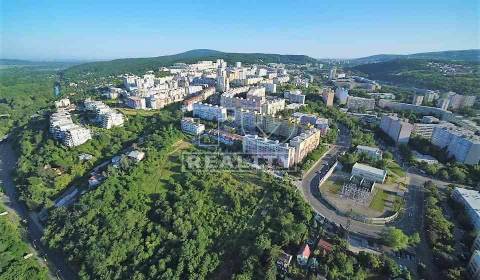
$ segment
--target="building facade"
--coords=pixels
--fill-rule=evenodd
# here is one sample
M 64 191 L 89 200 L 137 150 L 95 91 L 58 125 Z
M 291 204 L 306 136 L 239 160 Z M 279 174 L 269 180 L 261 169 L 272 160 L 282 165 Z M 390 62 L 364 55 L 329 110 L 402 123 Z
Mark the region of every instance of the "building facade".
M 387 134 L 395 143 L 400 144 L 404 144 L 408 143 L 411 133 L 413 129 L 413 125 L 399 119 L 395 116 L 383 116 L 381 120 L 380 125 L 381 130 Z

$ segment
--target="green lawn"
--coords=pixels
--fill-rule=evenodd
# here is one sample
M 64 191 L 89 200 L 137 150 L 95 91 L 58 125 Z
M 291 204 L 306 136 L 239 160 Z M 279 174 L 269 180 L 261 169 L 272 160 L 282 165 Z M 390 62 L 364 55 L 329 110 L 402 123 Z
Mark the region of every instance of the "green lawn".
M 376 191 L 376 192 L 369 206 L 372 209 L 381 212 L 383 212 L 384 208 L 384 204 L 387 197 L 387 193 L 382 190 L 377 188 Z
M 326 189 L 329 192 L 335 194 L 339 193 L 341 191 L 343 184 L 342 182 L 338 180 L 336 181 L 329 179 L 322 185 L 322 188 Z

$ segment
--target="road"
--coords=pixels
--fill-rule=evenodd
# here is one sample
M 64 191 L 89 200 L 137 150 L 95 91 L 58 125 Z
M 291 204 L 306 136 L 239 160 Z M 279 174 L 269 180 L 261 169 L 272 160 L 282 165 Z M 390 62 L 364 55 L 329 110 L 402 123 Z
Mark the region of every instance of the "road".
M 18 216 L 27 221 L 27 225 L 25 228 L 32 247 L 36 249 L 37 255 L 41 256 L 45 255 L 49 265 L 52 274 L 56 276 L 57 275 L 63 280 L 77 279 L 76 273 L 67 265 L 65 256 L 59 252 L 50 250 L 42 245 L 40 241 L 43 235 L 43 228 L 36 218 L 36 213 L 28 211 L 27 207 L 23 203 L 19 201 L 15 186 L 11 175 L 16 165 L 16 157 L 13 151 L 11 143 L 7 141 L 2 141 L 0 144 L 0 173 L 1 183 L 4 187 L 5 193 L 6 194 L 5 203 L 9 211 L 14 211 Z

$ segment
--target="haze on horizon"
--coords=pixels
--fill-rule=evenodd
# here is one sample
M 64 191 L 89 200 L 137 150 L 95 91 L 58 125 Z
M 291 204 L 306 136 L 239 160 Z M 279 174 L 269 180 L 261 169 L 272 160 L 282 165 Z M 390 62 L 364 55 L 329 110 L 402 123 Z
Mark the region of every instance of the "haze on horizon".
M 0 5 L 1 18 L 0 41 L 0 58 L 36 60 L 67 60 L 80 59 L 91 60 L 133 57 L 146 57 L 173 54 L 193 49 L 211 49 L 228 52 L 256 52 L 290 54 L 303 54 L 318 58 L 350 58 L 381 54 L 406 54 L 423 52 L 480 48 L 480 12 L 478 0 L 464 0 L 461 4 L 453 0 L 423 1 L 361 1 L 348 0 L 340 2 L 307 0 L 302 2 L 280 1 L 237 1 L 233 2 L 217 1 L 169 1 L 165 3 L 154 1 L 53 1 L 4 1 Z

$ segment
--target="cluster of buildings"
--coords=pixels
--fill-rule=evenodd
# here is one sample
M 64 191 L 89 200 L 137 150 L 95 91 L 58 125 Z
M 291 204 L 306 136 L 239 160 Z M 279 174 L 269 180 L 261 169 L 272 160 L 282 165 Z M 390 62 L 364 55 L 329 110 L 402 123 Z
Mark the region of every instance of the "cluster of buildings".
M 50 118 L 49 132 L 52 134 L 53 138 L 59 141 L 63 144 L 69 147 L 74 147 L 82 144 L 86 142 L 92 138 L 90 130 L 86 128 L 74 123 L 71 116 L 69 112 L 70 102 L 68 99 L 63 99 L 56 102 L 55 105 L 57 107 L 57 111 L 52 114 Z
M 387 135 L 397 144 L 407 144 L 413 129 L 413 125 L 408 122 L 408 120 L 403 120 L 394 115 L 387 115 L 382 117 L 380 124 L 380 129 Z
M 271 114 L 273 115 L 280 111 L 283 111 L 285 108 L 285 99 L 267 96 L 266 93 L 265 87 L 252 87 L 251 88 L 241 87 L 240 90 L 234 90 L 228 91 L 220 96 L 220 105 L 230 110 L 242 110 L 240 109 L 255 111 L 260 113 Z M 246 92 L 242 92 L 243 90 L 247 90 Z M 244 95 L 245 97 L 241 96 Z
M 371 80 L 361 77 L 356 76 L 348 77 L 343 76 L 339 77 L 338 78 L 338 74 L 337 74 L 335 79 L 332 79 L 333 84 L 338 88 L 352 89 L 359 88 L 364 89 L 368 91 L 375 91 L 381 89 L 381 85 L 375 81 Z
M 476 96 L 472 96 L 464 95 L 453 92 L 449 92 L 441 94 L 437 91 L 424 90 L 422 91 L 417 90 L 412 99 L 412 104 L 418 106 L 424 104 L 436 102 L 436 107 L 437 107 L 443 110 L 457 110 L 465 108 L 472 107 L 476 100 Z
M 90 111 L 95 113 L 95 118 L 96 122 L 100 124 L 100 126 L 104 128 L 109 129 L 116 126 L 122 126 L 124 123 L 123 115 L 100 101 L 91 100 L 89 97 L 88 99 L 84 100 L 84 106 L 85 110 Z

